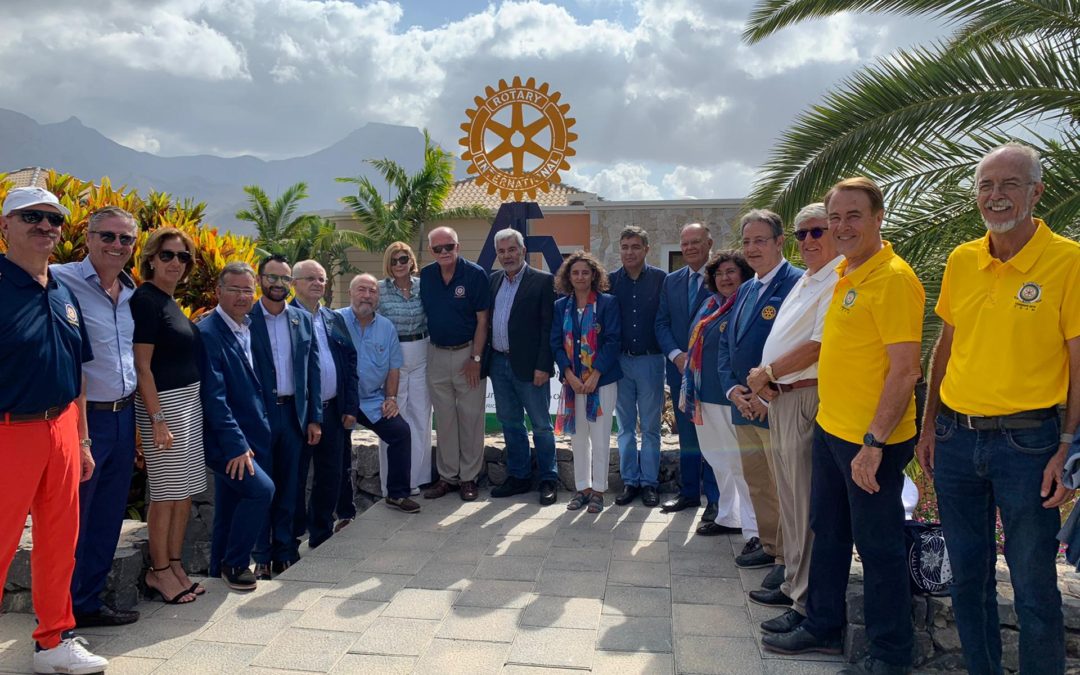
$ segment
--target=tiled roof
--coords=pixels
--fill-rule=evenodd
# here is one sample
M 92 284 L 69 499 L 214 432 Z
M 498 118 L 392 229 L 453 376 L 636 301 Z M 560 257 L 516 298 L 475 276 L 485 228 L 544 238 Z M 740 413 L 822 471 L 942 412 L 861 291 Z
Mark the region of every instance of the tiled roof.
M 442 205 L 445 210 L 474 206 L 481 206 L 496 210 L 504 201 L 497 190 L 494 194 L 488 194 L 486 184 L 478 185 L 475 178 L 468 178 L 455 183 L 450 193 Z M 583 191 L 569 185 L 561 183 L 552 185 L 547 193 L 537 189 L 535 201 L 542 206 L 566 206 L 574 202 L 594 202 L 598 200 L 597 195 Z
M 11 188 L 24 187 L 46 187 L 47 170 L 40 167 L 28 167 L 11 172 L 6 175 L 5 179 L 9 184 Z

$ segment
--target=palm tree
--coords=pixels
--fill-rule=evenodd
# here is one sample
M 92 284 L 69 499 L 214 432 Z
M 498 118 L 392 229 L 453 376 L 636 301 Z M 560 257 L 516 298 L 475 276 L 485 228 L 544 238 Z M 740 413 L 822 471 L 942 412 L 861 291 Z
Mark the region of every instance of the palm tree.
M 1080 120 L 1080 5 L 1076 0 L 759 0 L 748 21 L 743 38 L 753 44 L 793 23 L 847 11 L 891 12 L 944 19 L 955 31 L 945 40 L 914 49 L 898 51 L 855 73 L 810 110 L 803 113 L 775 146 L 749 201 L 773 208 L 789 220 L 802 205 L 820 199 L 833 182 L 851 175 L 867 175 L 883 186 L 889 204 L 885 234 L 918 272 L 928 292 L 927 345 L 936 340 L 936 317 L 932 314 L 946 257 L 955 245 L 984 234 L 971 187 L 975 164 L 988 149 L 1014 138 L 1031 144 L 1043 152 L 1046 190 L 1037 211 L 1053 229 L 1073 237 L 1080 235 L 1080 141 L 1075 133 Z
M 296 215 L 300 202 L 308 197 L 306 182 L 299 182 L 287 188 L 272 204 L 264 189 L 256 185 L 248 185 L 243 188 L 248 197 L 249 207 L 236 213 L 236 219 L 253 223 L 256 228 L 256 243 L 262 255 L 273 254 L 287 254 L 289 248 L 301 232 L 320 218 L 308 214 Z
M 420 237 L 424 224 L 435 220 L 491 217 L 490 211 L 482 207 L 466 207 L 443 210 L 443 204 L 453 186 L 454 156 L 433 143 L 426 128 L 424 132 L 424 163 L 419 172 L 411 175 L 398 163 L 388 158 L 365 160 L 376 168 L 388 186 L 392 196 L 385 200 L 378 187 L 366 177 L 340 177 L 336 181 L 356 184 L 357 194 L 344 197 L 340 200 L 350 208 L 363 229 L 358 232 L 343 232 L 343 236 L 353 245 L 370 252 L 381 252 L 394 241 L 416 242 L 415 249 L 419 257 L 423 249 Z

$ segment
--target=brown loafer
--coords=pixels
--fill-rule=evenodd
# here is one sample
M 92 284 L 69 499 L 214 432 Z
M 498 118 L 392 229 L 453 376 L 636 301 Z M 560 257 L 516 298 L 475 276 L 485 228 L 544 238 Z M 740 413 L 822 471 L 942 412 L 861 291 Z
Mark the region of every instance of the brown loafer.
M 450 492 L 458 489 L 458 486 L 449 483 L 441 479 L 435 482 L 436 483 L 422 493 L 425 499 L 437 499 L 442 497 Z
M 478 487 L 475 481 L 465 481 L 460 485 L 461 495 L 461 499 L 464 501 L 473 501 L 477 499 L 478 495 Z

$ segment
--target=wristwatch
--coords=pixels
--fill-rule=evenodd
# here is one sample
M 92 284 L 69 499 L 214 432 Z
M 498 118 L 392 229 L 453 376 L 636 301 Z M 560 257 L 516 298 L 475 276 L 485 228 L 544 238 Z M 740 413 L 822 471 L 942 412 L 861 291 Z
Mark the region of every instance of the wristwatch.
M 150 419 L 154 422 L 165 422 L 166 418 L 163 411 L 158 411 L 160 412 L 150 414 Z
M 85 448 L 91 448 L 92 444 L 92 439 L 88 438 L 87 438 L 80 440 L 80 445 Z
M 471 355 L 471 360 L 476 363 L 480 363 L 482 359 L 483 358 L 479 355 Z
M 388 400 L 397 402 L 396 401 L 396 395 L 392 395 L 390 396 L 386 396 L 385 399 Z
M 773 373 L 772 364 L 768 364 L 764 367 L 764 371 L 769 379 L 770 382 L 774 382 L 776 379 Z
M 880 449 L 885 447 L 886 443 L 877 439 L 872 432 L 867 432 L 863 438 L 863 445 Z

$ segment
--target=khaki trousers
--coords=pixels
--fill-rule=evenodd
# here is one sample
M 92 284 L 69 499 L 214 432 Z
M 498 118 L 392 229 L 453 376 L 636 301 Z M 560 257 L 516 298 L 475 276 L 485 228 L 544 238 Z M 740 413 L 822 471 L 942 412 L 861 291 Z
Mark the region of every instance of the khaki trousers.
M 794 609 L 805 617 L 813 536 L 809 521 L 810 516 L 813 435 L 819 399 L 817 386 L 798 389 L 782 394 L 771 402 L 768 416 L 772 450 L 774 477 L 778 495 L 781 527 L 784 533 L 786 570 L 781 590 L 794 600 Z
M 476 480 L 483 463 L 485 416 L 486 378 L 480 380 L 477 387 L 470 388 L 462 369 L 470 359 L 472 349 L 466 348 L 451 350 L 441 349 L 429 344 L 427 354 L 427 382 L 437 427 L 436 440 L 436 466 L 441 479 L 451 484 Z
M 743 471 L 749 490 L 757 521 L 760 541 L 766 553 L 776 557 L 776 564 L 784 564 L 783 535 L 780 523 L 777 493 L 773 473 L 772 449 L 769 430 L 751 425 L 745 424 L 735 426 L 740 448 Z

